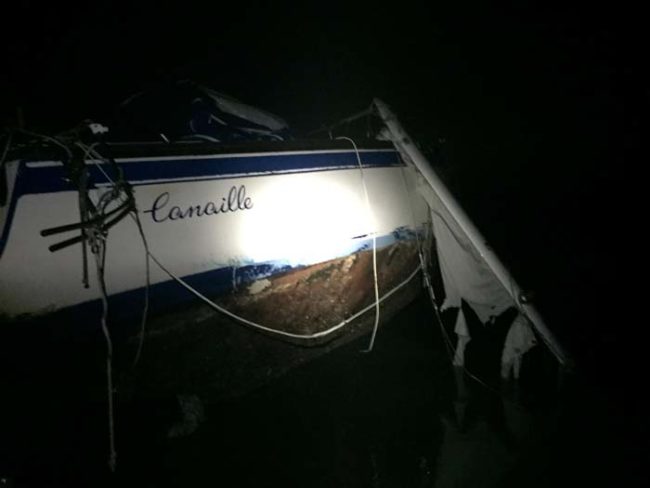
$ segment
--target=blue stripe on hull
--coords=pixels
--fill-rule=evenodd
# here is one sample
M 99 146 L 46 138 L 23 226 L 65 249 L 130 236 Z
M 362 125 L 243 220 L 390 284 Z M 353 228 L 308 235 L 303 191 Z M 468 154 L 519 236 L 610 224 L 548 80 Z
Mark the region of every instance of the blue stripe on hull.
M 119 163 L 127 180 L 134 185 L 168 183 L 183 181 L 218 179 L 304 172 L 326 171 L 358 168 L 357 154 L 354 150 L 349 152 L 290 153 L 197 158 L 179 157 L 179 159 L 153 159 Z M 73 183 L 68 180 L 66 170 L 62 165 L 52 166 L 30 166 L 23 160 L 18 169 L 6 220 L 0 236 L 0 258 L 8 240 L 18 199 L 23 195 L 33 194 L 77 191 Z M 358 153 L 364 167 L 383 167 L 402 166 L 403 164 L 396 151 L 362 151 Z M 90 174 L 90 183 L 99 185 L 108 183 L 106 177 L 94 164 L 88 167 Z
M 168 160 L 149 160 L 120 163 L 125 179 L 134 185 L 182 180 L 216 179 L 287 173 L 358 168 L 356 152 L 336 152 L 332 153 L 260 155 L 195 159 L 183 158 Z M 22 194 L 47 193 L 75 190 L 73 184 L 65 179 L 66 173 L 62 166 L 49 166 L 45 167 L 25 167 L 20 176 L 28 180 L 22 188 Z M 398 166 L 402 164 L 396 152 L 392 151 L 380 151 L 376 152 L 359 152 L 363 167 L 375 167 Z M 108 180 L 95 165 L 89 166 L 91 182 L 95 184 L 107 184 Z M 110 167 L 104 165 L 105 170 L 110 171 Z

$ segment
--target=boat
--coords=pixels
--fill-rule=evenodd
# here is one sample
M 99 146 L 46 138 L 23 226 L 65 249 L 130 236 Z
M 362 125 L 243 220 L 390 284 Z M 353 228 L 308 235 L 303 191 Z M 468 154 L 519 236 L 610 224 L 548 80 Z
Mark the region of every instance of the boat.
M 88 124 L 71 134 L 55 137 L 23 134 L 24 142 L 7 157 L 2 169 L 5 181 L 3 204 L 0 208 L 0 311 L 4 323 L 17 323 L 58 316 L 73 317 L 76 324 L 97 324 L 103 308 L 110 306 L 109 321 L 117 324 L 142 312 L 163 313 L 200 300 L 251 328 L 291 341 L 319 344 L 345 331 L 345 327 L 419 276 L 423 245 L 430 216 L 425 202 L 414 191 L 418 177 L 416 169 L 405 162 L 391 142 L 365 138 L 329 137 L 302 139 L 287 137 L 287 128 L 281 119 L 205 88 L 199 109 L 193 99 L 189 135 L 159 130 L 158 140 L 103 141 L 104 125 Z M 132 115 L 134 105 L 152 105 L 138 97 L 128 100 Z
M 295 138 L 281 118 L 189 81 L 150 94 L 137 94 L 125 101 L 114 140 L 106 139 L 107 127 L 91 122 L 56 137 L 20 132 L 28 141 L 13 144 L 9 135 L 2 155 L 0 209 L 0 313 L 4 323 L 19 323 L 41 317 L 72 316 L 74 323 L 87 324 L 81 317 L 101 317 L 102 328 L 108 336 L 108 306 L 114 328 L 137 311 L 169 311 L 198 300 L 246 326 L 285 340 L 318 345 L 345 332 L 356 319 L 374 313 L 371 347 L 380 321 L 380 305 L 419 277 L 423 278 L 436 311 L 457 308 L 455 364 L 462 365 L 464 347 L 470 339 L 460 303 L 464 300 L 486 324 L 512 306 L 520 313 L 513 326 L 526 345 L 505 345 L 504 364 L 512 365 L 539 335 L 562 365 L 568 356 L 531 303 L 386 104 L 375 99 L 369 108 L 320 130 L 320 137 Z M 443 292 L 435 292 L 431 272 L 438 273 Z M 353 136 L 349 128 L 358 123 L 367 130 Z
M 20 130 L 5 136 L 0 157 L 0 331 L 26 329 L 30 339 L 35 333 L 48 349 L 50 336 L 38 328 L 42 323 L 74 338 L 102 331 L 106 340 L 106 392 L 109 433 L 109 467 L 115 469 L 113 351 L 113 336 L 135 317 L 142 317 L 138 327 L 127 327 L 126 335 L 140 333 L 134 364 L 140 355 L 148 314 L 173 314 L 199 302 L 249 328 L 285 342 L 263 340 L 275 350 L 275 359 L 256 357 L 257 369 L 240 362 L 259 334 L 240 340 L 229 366 L 244 373 L 218 381 L 224 391 L 235 391 L 269 376 L 274 364 L 279 371 L 303 363 L 308 355 L 286 342 L 318 346 L 371 330 L 358 322 L 373 326 L 367 351 L 371 351 L 386 305 L 393 301 L 402 307 L 425 287 L 446 340 L 451 344 L 439 312 L 456 308 L 454 366 L 464 367 L 464 348 L 471 339 L 464 311 L 467 305 L 484 325 L 513 308 L 517 311 L 503 346 L 502 377 L 518 377 L 522 356 L 541 339 L 562 366 L 571 361 L 526 294 L 522 291 L 386 104 L 375 99 L 369 108 L 318 131 L 321 137 L 294 138 L 282 119 L 213 91 L 184 82 L 178 110 L 160 110 L 172 98 L 163 90 L 163 100 L 136 95 L 125 102 L 126 118 L 133 123 L 115 139 L 105 137 L 112 129 L 91 121 L 57 137 Z M 358 123 L 375 130 L 352 134 L 349 126 Z M 24 345 L 13 352 L 23 362 Z

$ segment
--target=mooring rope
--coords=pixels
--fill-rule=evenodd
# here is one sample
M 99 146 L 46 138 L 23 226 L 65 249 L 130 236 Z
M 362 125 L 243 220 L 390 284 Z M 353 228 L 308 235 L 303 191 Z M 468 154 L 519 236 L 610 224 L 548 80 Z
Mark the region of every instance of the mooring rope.
M 371 352 L 373 349 L 380 318 L 379 295 L 379 291 L 377 267 L 377 259 L 376 228 L 372 232 L 372 249 L 373 271 L 375 302 L 375 320 L 369 346 L 361 352 Z M 355 151 L 356 156 L 360 172 L 362 185 L 364 193 L 367 210 L 369 217 L 373 216 L 373 214 L 363 168 L 358 148 L 355 142 L 350 138 L 342 136 L 335 138 L 349 141 L 352 145 Z M 376 224 L 373 217 L 373 223 Z
M 101 235 L 94 229 L 90 232 L 91 250 L 95 258 L 97 273 L 97 279 L 101 294 L 102 305 L 101 328 L 105 338 L 106 344 L 106 364 L 107 408 L 109 439 L 109 457 L 108 461 L 110 472 L 114 472 L 116 468 L 116 460 L 117 456 L 115 446 L 114 413 L 114 395 L 112 369 L 113 345 L 107 323 L 108 311 L 108 296 L 106 288 L 104 272 L 105 268 L 106 245 L 105 236 Z

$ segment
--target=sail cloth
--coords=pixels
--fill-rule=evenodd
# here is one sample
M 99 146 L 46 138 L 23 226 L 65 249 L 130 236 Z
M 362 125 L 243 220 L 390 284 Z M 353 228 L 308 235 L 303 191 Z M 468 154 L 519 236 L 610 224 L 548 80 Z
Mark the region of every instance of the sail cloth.
M 468 242 L 464 242 L 461 236 L 454 232 L 448 221 L 443 220 L 439 211 L 432 209 L 432 219 L 442 276 L 446 294 L 442 309 L 450 307 L 460 307 L 462 298 L 466 300 L 484 324 L 499 315 L 515 303 L 491 271 L 475 252 L 472 246 Z
M 463 366 L 465 349 L 471 338 L 461 304 L 462 299 L 471 307 L 483 324 L 490 322 L 509 308 L 516 305 L 510 294 L 497 278 L 446 208 L 430 185 L 420 177 L 418 184 L 418 193 L 422 196 L 429 206 L 435 239 L 439 265 L 446 297 L 440 309 L 459 308 L 454 330 L 458 339 L 453 365 Z M 502 376 L 507 377 L 512 372 L 518 378 L 521 356 L 537 343 L 529 321 L 520 313 L 511 326 L 505 342 L 502 357 Z
M 111 127 L 112 138 L 122 141 L 141 141 L 166 139 L 170 141 L 183 140 L 205 140 L 213 142 L 229 142 L 259 140 L 283 140 L 291 138 L 287 122 L 277 116 L 190 81 L 180 81 L 135 94 L 120 104 L 116 122 Z
M 528 320 L 520 312 L 513 322 L 507 335 L 502 353 L 501 366 L 501 376 L 505 379 L 512 377 L 519 380 L 521 362 L 522 356 L 537 344 L 537 340 Z
M 392 142 L 405 160 L 414 166 L 421 177 L 420 185 L 420 193 L 429 205 L 433 218 L 440 217 L 437 224 L 443 223 L 454 239 L 443 237 L 442 251 L 439 250 L 440 261 L 445 262 L 447 276 L 445 286 L 448 298 L 445 300 L 444 307 L 460 302 L 459 297 L 463 297 L 477 309 L 478 314 L 485 316 L 487 303 L 487 314 L 492 315 L 503 309 L 506 302 L 505 295 L 511 297 L 510 303 L 516 305 L 521 314 L 526 317 L 526 327 L 534 327 L 561 365 L 571 365 L 571 359 L 532 304 L 517 301 L 523 292 L 496 255 L 486 244 L 484 239 L 432 168 L 430 164 L 403 128 L 388 106 L 379 99 L 375 99 L 371 108 L 383 120 L 385 127 L 380 134 L 381 138 Z M 462 272 L 458 273 L 452 266 L 460 256 L 465 256 L 469 262 L 473 263 L 473 273 Z M 495 274 L 489 278 L 483 267 L 488 267 Z M 462 331 L 464 325 L 460 322 L 457 328 Z M 439 224 L 437 229 L 444 233 Z
M 439 199 L 432 188 L 421 179 L 418 185 L 418 191 L 429 205 L 442 277 L 446 296 L 440 310 L 452 307 L 460 307 L 462 298 L 469 304 L 484 324 L 499 315 L 515 303 L 508 292 L 501 284 L 460 228 Z

